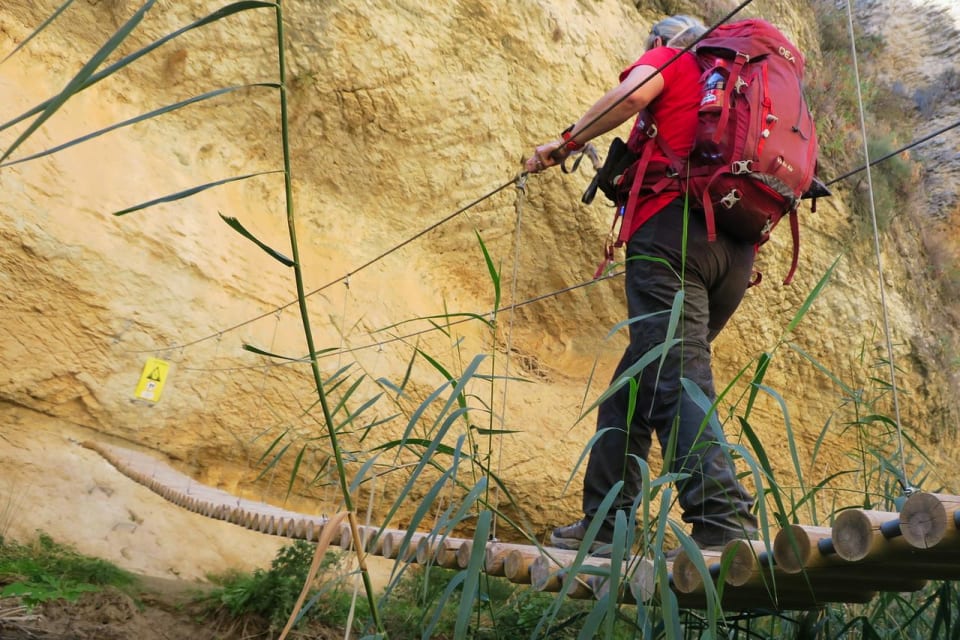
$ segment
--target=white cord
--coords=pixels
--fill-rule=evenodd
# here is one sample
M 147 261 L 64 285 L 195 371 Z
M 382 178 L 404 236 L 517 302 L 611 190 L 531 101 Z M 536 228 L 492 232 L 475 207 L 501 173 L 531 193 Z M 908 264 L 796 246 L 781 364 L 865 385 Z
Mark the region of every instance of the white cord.
M 884 274 L 875 204 L 866 127 L 857 56 L 851 0 L 847 0 L 848 29 L 851 42 L 852 59 L 863 144 L 863 151 L 865 160 L 870 210 L 878 272 L 878 280 L 886 346 L 888 357 L 890 378 L 898 441 L 898 453 L 900 468 L 902 489 L 907 496 L 914 491 L 908 482 L 905 463 L 902 429 L 896 378 L 896 371 L 884 283 Z

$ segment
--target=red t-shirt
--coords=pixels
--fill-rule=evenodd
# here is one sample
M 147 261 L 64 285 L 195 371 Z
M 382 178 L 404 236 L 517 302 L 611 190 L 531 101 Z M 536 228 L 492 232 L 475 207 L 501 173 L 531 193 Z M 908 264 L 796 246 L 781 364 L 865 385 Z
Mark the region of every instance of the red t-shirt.
M 694 55 L 688 51 L 661 70 L 664 83 L 662 91 L 647 107 L 658 129 L 659 134 L 680 159 L 686 158 L 693 146 L 702 91 L 700 79 L 701 69 Z M 632 221 L 626 237 L 630 237 L 639 227 L 678 196 L 677 190 L 658 193 L 641 192 L 633 208 L 633 215 L 624 217 Z M 640 65 L 647 65 L 659 69 L 675 56 L 679 50 L 671 47 L 658 47 L 646 52 L 619 75 L 622 82 L 634 68 Z M 655 143 L 651 161 L 669 161 Z

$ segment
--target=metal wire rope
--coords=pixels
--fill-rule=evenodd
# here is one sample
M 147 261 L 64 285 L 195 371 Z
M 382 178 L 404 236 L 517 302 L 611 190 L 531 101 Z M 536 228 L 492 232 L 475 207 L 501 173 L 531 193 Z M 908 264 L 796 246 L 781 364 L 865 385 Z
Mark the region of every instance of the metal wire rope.
M 525 171 L 514 178 L 405 240 L 342 276 L 306 293 L 305 298 L 313 295 L 349 278 L 350 276 L 363 270 L 483 201 L 527 176 Z M 266 317 L 275 312 L 296 304 L 294 300 L 269 311 L 217 332 L 189 342 L 165 347 L 128 351 L 128 353 L 156 353 L 191 346 L 213 338 L 221 334 L 231 332 Z M 753 2 L 753 0 L 745 0 L 693 41 L 681 49 L 656 70 L 658 74 L 672 64 L 684 54 L 692 50 L 699 42 L 707 37 L 719 26 L 727 21 Z M 656 73 L 639 82 L 626 94 L 611 104 L 583 127 L 585 129 L 605 115 L 652 79 Z M 575 136 L 578 131 L 572 131 L 570 136 Z
M 344 275 L 322 286 L 307 292 L 306 297 L 320 292 L 337 283 L 348 281 L 351 275 L 357 273 L 457 216 L 526 176 L 526 172 L 520 175 L 421 231 L 399 244 Z M 902 153 L 938 137 L 951 130 L 960 126 L 960 121 L 957 121 L 909 143 L 865 164 L 824 182 L 825 186 L 830 186 L 866 170 Z M 243 327 L 296 304 L 296 301 L 291 301 L 261 314 L 229 327 L 203 337 L 181 344 L 151 349 L 131 350 L 127 353 L 157 353 L 189 347 Z M 591 284 L 589 281 L 540 296 L 522 304 L 550 297 Z M 623 274 L 619 272 L 604 278 Z M 222 369 L 231 370 L 245 367 Z M 192 369 L 196 370 L 214 370 L 212 369 Z
M 348 282 L 351 275 L 359 272 L 449 221 L 483 201 L 525 178 L 527 173 L 523 173 L 466 205 L 342 276 L 308 292 L 305 296 L 311 296 L 341 282 Z M 902 152 L 935 138 L 960 125 L 956 122 L 912 142 L 873 161 L 868 160 L 866 164 L 832 179 L 824 184 L 831 185 L 878 164 Z M 210 335 L 181 344 L 157 349 L 132 351 L 133 353 L 160 352 L 192 346 L 247 325 L 293 305 L 297 301 L 292 301 L 281 306 Z M 425 334 L 435 329 L 431 328 L 364 345 L 336 350 L 318 355 L 324 357 L 360 351 L 374 347 L 381 348 L 385 345 Z M 495 310 L 491 313 L 509 311 L 591 285 L 596 281 L 591 280 L 551 292 Z M 746 0 L 720 20 L 692 43 L 680 51 L 663 65 L 660 70 L 664 69 L 701 40 L 753 1 Z M 260 365 L 256 367 L 247 366 L 215 368 L 182 367 L 186 370 L 203 371 L 232 371 L 264 367 Z M 287 364 L 296 364 L 299 360 L 274 363 L 268 366 L 283 366 Z M 624 275 L 621 271 L 608 274 L 600 280 Z M 454 325 L 470 321 L 475 318 L 466 317 L 449 324 Z M 898 433 L 900 428 L 899 406 L 896 400 Z M 644 85 L 646 79 L 631 90 L 635 91 Z M 607 109 L 616 107 L 616 102 Z
M 522 212 L 526 193 L 526 175 L 522 175 L 516 183 L 514 250 L 511 285 L 511 304 L 516 301 L 520 257 Z M 504 371 L 502 402 L 500 417 L 501 428 L 506 429 L 506 418 L 508 391 L 512 350 L 512 340 L 515 316 L 515 308 L 510 308 L 506 344 L 506 361 Z M 500 490 L 498 485 L 494 482 L 493 489 L 494 495 L 491 525 L 491 539 L 497 539 L 497 528 L 498 522 Z M 503 447 L 504 438 L 498 438 L 497 472 L 499 476 L 502 467 Z
M 849 171 L 825 183 L 828 186 L 845 179 L 900 154 L 901 153 L 939 136 L 954 128 L 960 127 L 960 121 L 958 121 L 911 142 L 906 145 L 888 153 L 857 168 Z
M 500 313 L 507 312 L 582 288 L 594 285 L 599 282 L 624 275 L 625 271 L 616 271 L 604 275 L 598 278 L 585 281 L 564 288 L 539 295 L 520 302 L 500 307 L 482 314 L 474 314 L 455 320 L 445 322 L 444 327 L 449 327 L 473 321 L 480 317 L 492 316 Z M 360 346 L 346 348 L 342 351 L 332 350 L 317 354 L 317 358 L 327 358 L 360 351 L 372 348 L 379 348 L 392 343 L 404 341 L 438 330 L 434 327 L 425 329 Z M 248 369 L 259 369 L 265 366 L 261 364 L 219 368 L 179 367 L 183 370 L 210 372 L 237 371 Z M 310 364 L 309 355 L 301 358 L 290 359 L 268 365 L 277 367 L 298 364 Z
M 640 81 L 625 94 L 616 100 L 579 129 L 570 131 L 570 138 L 575 138 L 578 133 L 587 129 L 645 85 L 661 72 L 666 69 L 686 53 L 691 51 L 704 39 L 711 35 L 720 25 L 724 24 L 754 1 L 752 0 L 745 0 L 728 13 L 690 43 L 678 51 L 651 74 Z
M 348 281 L 351 276 L 367 268 L 466 211 L 503 190 L 513 184 L 525 174 L 521 174 L 445 217 L 420 231 L 405 240 L 343 275 L 317 288 L 305 293 L 304 297 L 308 297 L 320 292 L 340 282 Z M 185 343 L 164 347 L 158 347 L 151 349 L 130 350 L 126 353 L 156 353 L 189 347 L 233 331 L 297 304 L 298 300 L 294 300 L 219 331 Z
M 915 489 L 909 485 L 907 478 L 897 380 L 889 316 L 884 281 L 884 274 L 873 186 L 864 106 L 862 95 L 853 18 L 852 0 L 847 0 L 848 31 L 850 36 L 853 71 L 857 97 L 868 191 L 869 203 L 878 273 L 878 283 L 888 362 L 893 405 L 897 432 L 897 453 L 900 465 L 900 484 L 905 495 L 910 495 Z

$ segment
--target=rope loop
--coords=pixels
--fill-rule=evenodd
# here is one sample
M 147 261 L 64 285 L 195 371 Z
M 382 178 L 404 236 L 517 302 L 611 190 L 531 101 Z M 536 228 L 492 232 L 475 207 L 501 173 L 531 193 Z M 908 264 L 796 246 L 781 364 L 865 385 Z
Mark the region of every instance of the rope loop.
M 907 472 L 903 430 L 900 408 L 896 366 L 890 317 L 884 277 L 884 269 L 871 170 L 871 166 L 865 110 L 859 68 L 853 16 L 853 7 L 852 0 L 846 0 L 848 34 L 850 38 L 852 69 L 855 84 L 866 173 L 866 177 L 870 217 L 872 224 L 874 249 L 877 267 L 877 280 L 889 372 L 889 380 L 896 428 L 898 468 L 898 481 L 905 496 L 916 490 L 910 485 Z
M 526 184 L 529 174 L 529 173 L 524 171 L 518 174 L 514 180 L 515 186 L 519 192 L 526 193 Z

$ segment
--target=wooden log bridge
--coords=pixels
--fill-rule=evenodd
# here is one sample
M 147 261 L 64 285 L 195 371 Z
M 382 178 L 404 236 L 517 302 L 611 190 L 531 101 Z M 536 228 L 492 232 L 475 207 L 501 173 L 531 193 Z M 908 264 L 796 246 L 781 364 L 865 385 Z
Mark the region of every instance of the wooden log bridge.
M 772 541 L 734 540 L 720 552 L 703 551 L 694 559 L 683 550 L 666 566 L 669 590 L 683 608 L 699 609 L 707 607 L 708 592 L 716 592 L 724 611 L 798 610 L 816 608 L 833 602 L 864 603 L 880 592 L 916 592 L 930 580 L 960 580 L 960 497 L 931 493 L 915 493 L 908 497 L 899 513 L 851 509 L 838 513 L 832 527 L 792 525 L 778 531 Z M 571 598 L 599 598 L 608 595 L 615 576 L 618 600 L 626 604 L 656 602 L 668 595 L 652 558 L 630 557 L 619 567 L 612 567 L 609 560 L 592 556 L 577 562 L 577 553 L 548 547 L 492 541 L 486 544 L 483 571 L 544 592 L 563 592 Z M 122 473 L 177 505 L 197 513 L 267 534 L 317 542 L 329 521 L 324 517 L 293 512 L 261 502 L 247 500 L 196 482 L 159 460 L 127 448 L 87 441 L 84 446 L 99 453 Z M 472 555 L 472 540 L 421 532 L 361 526 L 357 540 L 368 554 L 451 569 L 466 569 Z M 348 525 L 340 524 L 332 540 L 348 551 L 355 543 Z

